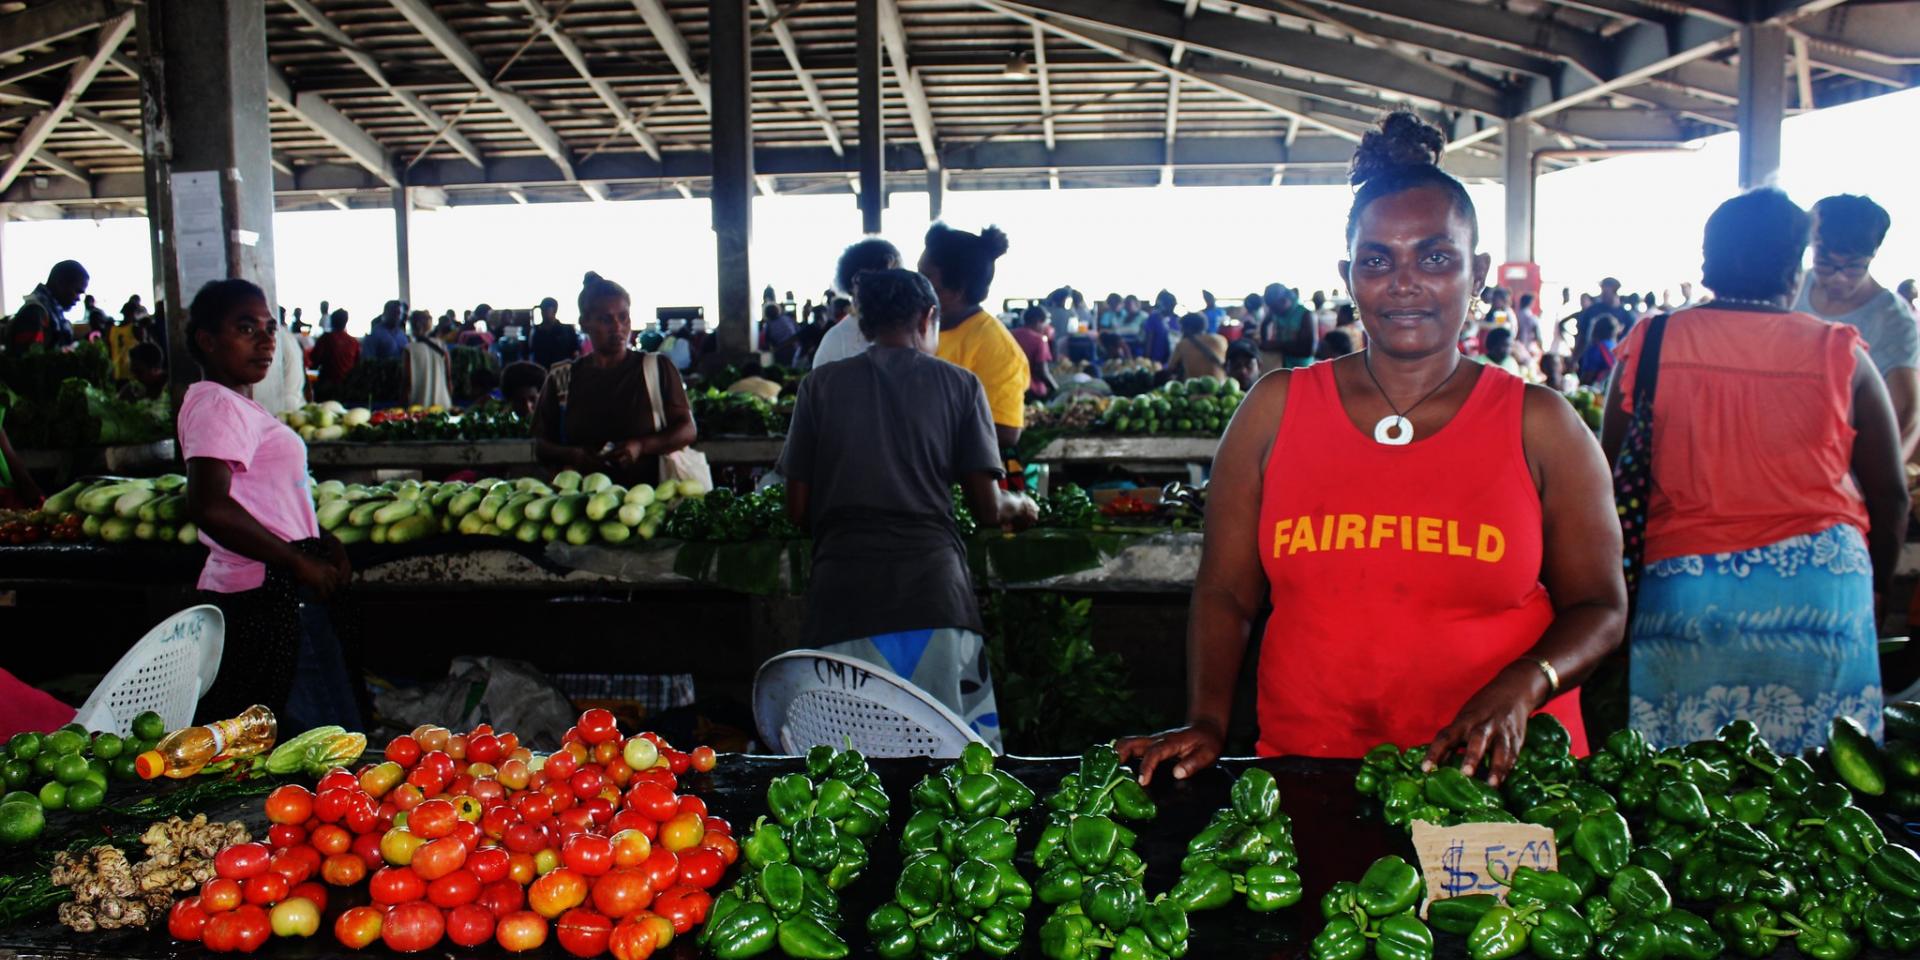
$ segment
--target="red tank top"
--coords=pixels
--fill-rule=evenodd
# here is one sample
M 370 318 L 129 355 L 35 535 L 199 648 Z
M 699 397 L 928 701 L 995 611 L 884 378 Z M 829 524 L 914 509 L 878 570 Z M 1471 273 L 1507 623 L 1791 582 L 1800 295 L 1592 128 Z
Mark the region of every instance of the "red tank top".
M 1496 368 L 1485 367 L 1463 407 L 1442 429 L 1407 446 L 1386 446 L 1361 433 L 1341 405 L 1330 362 L 1292 372 L 1283 420 L 1265 471 L 1258 543 L 1275 608 L 1265 633 L 1258 671 L 1259 754 L 1352 758 L 1384 741 L 1406 746 L 1431 741 L 1471 695 L 1536 642 L 1553 619 L 1553 607 L 1539 578 L 1542 562 L 1542 508 L 1521 444 L 1524 381 Z M 1572 733 L 1577 753 L 1586 752 L 1576 690 L 1546 706 Z

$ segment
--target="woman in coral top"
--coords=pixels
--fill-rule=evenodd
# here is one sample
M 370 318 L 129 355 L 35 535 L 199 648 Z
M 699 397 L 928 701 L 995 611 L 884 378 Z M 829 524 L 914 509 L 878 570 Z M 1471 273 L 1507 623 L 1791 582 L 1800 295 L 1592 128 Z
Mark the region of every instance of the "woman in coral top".
M 1851 715 L 1878 737 L 1882 712 L 1874 596 L 1892 574 L 1909 513 L 1896 422 L 1887 390 L 1855 328 L 1791 311 L 1810 231 L 1809 216 L 1776 189 L 1729 199 L 1707 220 L 1702 280 L 1716 298 L 1672 315 L 1665 324 L 1655 380 L 1651 495 L 1631 645 L 1630 723 L 1660 747 L 1702 739 L 1736 716 L 1751 719 L 1777 750 L 1793 753 L 1825 741 L 1829 719 Z M 1641 323 L 1624 339 L 1604 422 L 1603 443 L 1610 456 L 1618 457 L 1649 323 Z
M 1475 253 L 1478 221 L 1465 189 L 1437 166 L 1445 137 L 1410 113 L 1399 112 L 1362 140 L 1350 173 L 1357 190 L 1347 226 L 1348 259 L 1339 265 L 1368 336 L 1366 351 L 1262 378 L 1230 423 L 1216 457 L 1201 566 L 1192 597 L 1188 636 L 1188 726 L 1122 742 L 1122 755 L 1142 758 L 1143 780 L 1164 760 L 1181 779 L 1210 764 L 1221 751 L 1249 627 L 1272 602 L 1258 664 L 1258 753 L 1354 758 L 1380 742 L 1431 744 L 1428 758 L 1502 780 L 1514 764 L 1529 716 L 1543 709 L 1561 719 L 1584 750 L 1576 686 L 1621 640 L 1627 602 L 1618 557 L 1620 535 L 1604 459 L 1581 419 L 1558 393 L 1464 358 L 1456 347 L 1475 292 L 1483 288 L 1491 258 Z

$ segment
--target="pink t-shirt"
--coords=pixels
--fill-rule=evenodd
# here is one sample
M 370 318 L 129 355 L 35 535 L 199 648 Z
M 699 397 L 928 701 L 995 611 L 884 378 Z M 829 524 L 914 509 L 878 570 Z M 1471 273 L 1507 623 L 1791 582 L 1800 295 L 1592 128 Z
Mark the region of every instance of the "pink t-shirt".
M 232 469 L 230 496 L 269 532 L 291 542 L 320 536 L 311 500 L 305 445 L 298 435 L 251 399 L 218 384 L 204 381 L 189 386 L 178 417 L 179 438 L 184 459 L 205 458 L 226 461 Z M 267 573 L 265 564 L 225 549 L 202 531 L 199 538 L 211 551 L 198 583 L 200 589 L 220 593 L 236 593 L 261 587 Z
M 1049 344 L 1045 335 L 1031 328 L 1023 326 L 1013 329 L 1012 336 L 1032 365 L 1043 366 L 1053 360 Z M 1046 385 L 1036 377 L 1030 377 L 1029 393 L 1044 394 Z

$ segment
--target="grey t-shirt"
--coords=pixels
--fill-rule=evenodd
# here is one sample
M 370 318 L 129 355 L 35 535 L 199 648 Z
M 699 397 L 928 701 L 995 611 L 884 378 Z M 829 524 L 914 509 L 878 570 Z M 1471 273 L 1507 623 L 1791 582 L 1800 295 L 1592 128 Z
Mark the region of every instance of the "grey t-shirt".
M 815 369 L 802 383 L 778 471 L 790 480 L 810 485 L 809 522 L 815 543 L 804 638 L 816 645 L 910 630 L 945 627 L 982 631 L 964 548 L 950 520 L 950 487 L 968 474 L 983 471 L 999 474 L 1004 470 L 984 388 L 973 373 L 909 348 L 874 346 L 860 355 Z
M 1804 284 L 1795 305 L 1796 310 L 1833 322 L 1847 324 L 1857 329 L 1866 343 L 1870 358 L 1883 377 L 1891 371 L 1900 368 L 1920 368 L 1920 332 L 1913 314 L 1894 292 L 1884 289 L 1862 306 L 1844 315 L 1828 316 L 1815 311 L 1811 303 L 1812 283 Z

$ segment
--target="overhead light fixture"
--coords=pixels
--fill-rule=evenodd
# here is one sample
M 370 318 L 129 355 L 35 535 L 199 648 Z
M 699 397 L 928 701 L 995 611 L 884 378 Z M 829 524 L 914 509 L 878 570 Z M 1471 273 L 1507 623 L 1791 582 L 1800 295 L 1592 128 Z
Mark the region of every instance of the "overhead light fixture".
M 1026 51 L 1022 50 L 1011 55 L 1003 70 L 1003 77 L 1010 79 L 1024 79 L 1031 75 L 1032 67 Z

